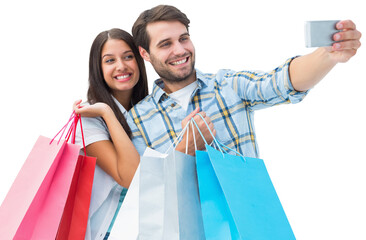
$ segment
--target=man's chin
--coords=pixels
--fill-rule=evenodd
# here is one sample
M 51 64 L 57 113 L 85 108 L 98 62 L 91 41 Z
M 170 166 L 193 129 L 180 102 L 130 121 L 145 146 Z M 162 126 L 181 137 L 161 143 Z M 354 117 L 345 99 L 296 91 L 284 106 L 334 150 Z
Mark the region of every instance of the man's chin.
M 155 70 L 160 77 L 162 79 L 168 82 L 174 83 L 181 82 L 188 80 L 191 78 L 194 78 L 195 80 L 195 72 L 194 65 L 191 65 L 184 68 L 176 69 L 178 68 L 164 68 L 166 69 L 161 68 L 159 69 L 155 68 Z
M 195 75 L 195 71 L 193 67 L 192 66 L 188 68 L 190 69 L 186 69 L 183 71 L 172 72 L 172 74 L 170 75 L 174 76 L 172 80 L 175 82 L 181 82 L 186 80 L 192 77 L 192 75 Z
M 175 74 L 171 79 L 167 79 L 168 81 L 173 82 L 183 82 L 188 80 L 192 78 L 192 75 L 196 74 L 195 73 L 193 70 L 192 72 L 184 74 Z

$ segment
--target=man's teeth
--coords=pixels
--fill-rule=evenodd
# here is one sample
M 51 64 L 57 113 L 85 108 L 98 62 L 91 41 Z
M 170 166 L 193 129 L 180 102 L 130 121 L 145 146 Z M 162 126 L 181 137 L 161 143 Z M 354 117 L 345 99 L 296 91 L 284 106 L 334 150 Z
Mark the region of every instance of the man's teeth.
M 179 61 L 177 61 L 172 63 L 173 65 L 177 65 L 185 63 L 187 60 L 187 58 L 184 59 Z
M 128 73 L 127 75 L 117 76 L 116 78 L 119 80 L 124 79 L 130 76 L 129 75 Z

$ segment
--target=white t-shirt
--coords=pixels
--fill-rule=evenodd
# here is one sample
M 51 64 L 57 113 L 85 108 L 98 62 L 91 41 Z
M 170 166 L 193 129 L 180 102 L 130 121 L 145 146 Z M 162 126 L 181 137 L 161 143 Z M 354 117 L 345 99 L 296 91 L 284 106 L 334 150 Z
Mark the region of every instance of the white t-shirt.
M 193 92 L 197 87 L 198 85 L 197 81 L 196 81 L 179 90 L 169 94 L 170 97 L 177 103 L 186 111 L 187 111 L 189 103 L 190 99 L 191 101 L 191 96 Z
M 118 207 L 122 192 L 124 188 L 117 183 L 111 176 L 106 173 L 97 165 L 96 166 L 94 177 L 89 212 L 87 229 L 85 239 L 88 240 L 103 240 L 109 228 Z M 82 123 L 85 145 L 87 146 L 95 142 L 111 139 L 107 126 L 101 117 L 93 118 L 82 117 Z M 78 145 L 83 146 L 80 128 L 80 124 L 78 124 L 77 132 L 75 142 Z M 114 98 L 113 98 L 122 113 L 126 118 L 127 112 L 123 106 Z M 82 156 L 84 153 L 82 150 L 81 152 Z

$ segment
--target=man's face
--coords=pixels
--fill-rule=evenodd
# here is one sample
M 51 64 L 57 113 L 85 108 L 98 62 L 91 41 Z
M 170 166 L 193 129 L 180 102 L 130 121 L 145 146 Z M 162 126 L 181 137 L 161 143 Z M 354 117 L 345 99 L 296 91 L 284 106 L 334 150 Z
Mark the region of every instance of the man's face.
M 147 26 L 147 32 L 150 38 L 150 53 L 147 53 L 143 48 L 144 53 L 140 51 L 145 60 L 150 61 L 155 70 L 162 79 L 172 83 L 177 82 L 181 82 L 195 77 L 194 65 L 195 63 L 195 50 L 190 38 L 188 31 L 184 25 L 178 21 L 158 21 L 160 22 L 149 23 Z

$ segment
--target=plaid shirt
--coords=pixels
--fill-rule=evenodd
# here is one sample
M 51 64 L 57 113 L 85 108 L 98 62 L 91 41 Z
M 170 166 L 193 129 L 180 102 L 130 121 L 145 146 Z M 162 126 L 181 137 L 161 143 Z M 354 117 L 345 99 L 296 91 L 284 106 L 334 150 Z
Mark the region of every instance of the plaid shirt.
M 196 70 L 198 87 L 192 94 L 190 103 L 186 111 L 163 91 L 164 85 L 163 81 L 159 79 L 155 81 L 152 93 L 130 110 L 128 119 L 133 135 L 133 143 L 141 155 L 147 146 L 164 153 L 172 144 L 182 129 L 181 121 L 198 106 L 210 117 L 216 130 L 216 138 L 225 145 L 249 157 L 258 157 L 259 153 L 254 130 L 253 119 L 254 110 L 285 103 L 298 103 L 305 97 L 306 92 L 298 92 L 293 89 L 289 77 L 289 65 L 293 57 L 271 72 L 245 71 L 220 70 L 215 74 L 204 74 Z

